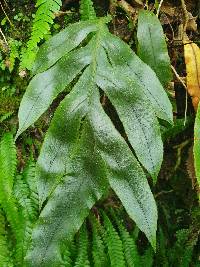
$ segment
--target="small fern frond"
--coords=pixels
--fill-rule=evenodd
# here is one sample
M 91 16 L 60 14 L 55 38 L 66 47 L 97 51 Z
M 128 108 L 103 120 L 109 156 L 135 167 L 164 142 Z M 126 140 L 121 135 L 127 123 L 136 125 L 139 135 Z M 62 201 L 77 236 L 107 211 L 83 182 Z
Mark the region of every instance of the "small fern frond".
M 29 199 L 30 191 L 28 185 L 26 184 L 21 175 L 18 175 L 16 178 L 14 185 L 14 195 L 16 199 L 22 208 L 22 212 L 25 219 L 28 221 L 34 222 L 35 221 L 37 217 L 37 213 L 33 204 L 30 198 Z
M 0 145 L 0 167 L 1 165 L 0 172 L 0 203 L 4 202 L 4 199 L 7 199 L 12 193 L 14 178 L 16 170 L 17 161 L 16 154 L 16 150 L 13 137 L 11 133 L 6 133 L 2 138 Z
M 61 267 L 72 267 L 71 251 L 70 250 L 68 246 L 64 246 L 62 250 L 63 251 L 62 255 L 63 263 Z
M 92 221 L 92 255 L 93 259 L 94 267 L 103 267 L 108 266 L 108 259 L 105 250 L 105 246 L 100 233 L 99 228 L 99 222 L 92 216 L 91 215 Z
M 140 265 L 139 255 L 138 252 L 136 244 L 137 237 L 137 233 L 134 239 L 133 237 L 132 237 L 125 227 L 123 221 L 119 218 L 121 217 L 116 215 L 118 215 L 114 209 L 110 209 L 110 213 L 116 224 L 119 230 L 121 240 L 122 240 L 124 252 L 125 259 L 128 267 L 132 267 L 136 266 L 139 267 Z
M 2 267 L 9 267 L 13 266 L 9 249 L 7 239 L 6 227 L 5 220 L 4 216 L 1 209 L 0 210 L 0 262 Z
M 130 236 L 130 235 L 126 229 L 121 222 L 118 222 L 118 226 L 120 233 L 121 239 L 123 244 L 124 252 L 125 257 L 127 264 L 128 267 L 132 267 L 136 266 L 139 267 L 140 265 L 139 257 L 136 244 L 135 245 L 135 240 L 133 240 Z
M 152 247 L 149 246 L 146 250 L 144 254 L 141 259 L 142 259 L 141 263 L 142 262 L 141 266 L 142 264 L 142 267 L 151 267 L 153 266 L 154 254 Z
M 32 203 L 32 208 L 34 208 L 35 213 L 39 214 L 39 199 L 37 187 L 37 182 L 35 172 L 35 163 L 34 161 L 30 159 L 28 163 L 24 169 L 22 174 L 24 182 L 28 185 L 30 193 L 29 194 L 30 199 Z
M 24 217 L 20 211 L 18 204 L 14 196 L 13 191 L 14 177 L 15 179 L 17 161 L 16 156 L 16 149 L 13 137 L 10 133 L 6 133 L 3 137 L 1 141 L 0 148 L 0 167 L 1 165 L 0 172 L 0 200 L 1 206 L 6 216 L 6 218 L 11 228 L 13 235 L 13 241 L 15 244 L 15 250 L 14 255 L 15 253 L 16 266 L 22 266 L 24 254 L 24 246 L 22 246 L 22 241 L 24 238 L 24 231 L 23 231 L 25 223 Z
M 199 234 L 195 234 L 193 231 L 191 234 L 191 229 L 181 229 L 176 232 L 176 236 L 177 240 L 174 246 L 173 251 L 173 257 L 175 258 L 178 253 L 180 255 L 178 261 L 179 259 L 179 264 L 184 267 L 189 267 L 192 261 L 193 252 L 194 248 L 198 242 Z M 192 235 L 192 239 L 191 237 Z
M 15 40 L 11 38 L 9 41 L 9 45 L 10 51 L 8 61 L 9 59 L 9 65 L 8 67 L 10 72 L 12 72 L 14 68 L 16 60 L 20 58 L 19 49 L 21 45 L 21 42 L 17 40 Z
M 50 25 L 53 24 L 53 21 L 55 17 L 55 13 L 59 10 L 62 4 L 62 0 L 37 0 L 36 7 L 38 8 L 33 22 L 32 31 L 31 37 L 27 44 L 27 49 L 22 53 L 21 60 L 21 69 L 26 68 L 30 70 L 34 61 L 38 48 L 38 44 L 44 37 L 46 35 L 50 32 Z
M 125 262 L 123 249 L 122 242 L 117 232 L 107 215 L 103 212 L 103 216 L 104 224 L 106 231 L 106 241 L 108 249 L 109 257 L 110 257 L 111 267 L 117 267 L 115 266 L 122 267 L 126 267 Z
M 75 263 L 74 267 L 90 267 L 90 264 L 88 258 L 88 244 L 89 244 L 87 231 L 86 226 L 86 224 L 84 223 L 80 230 L 79 235 L 79 245 L 77 259 Z
M 17 265 L 15 266 L 19 266 L 22 264 L 24 255 L 23 252 L 23 248 L 21 245 L 21 240 L 23 239 L 24 235 L 23 231 L 24 219 L 22 215 L 19 211 L 15 198 L 12 196 L 11 196 L 6 199 L 5 197 L 3 204 L 2 202 L 1 205 L 5 213 L 7 220 L 8 221 L 11 228 L 11 230 L 14 236 L 15 250 L 15 258 Z
M 96 18 L 96 14 L 94 9 L 92 0 L 81 0 L 80 3 L 80 9 L 81 19 L 82 21 L 91 20 Z

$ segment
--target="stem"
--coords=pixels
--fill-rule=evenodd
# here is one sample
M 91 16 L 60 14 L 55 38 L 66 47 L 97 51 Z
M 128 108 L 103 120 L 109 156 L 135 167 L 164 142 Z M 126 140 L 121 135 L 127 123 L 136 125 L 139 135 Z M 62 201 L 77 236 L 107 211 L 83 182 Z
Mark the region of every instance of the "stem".
M 187 27 L 189 19 L 188 12 L 186 7 L 185 0 L 181 0 L 182 7 L 184 14 L 184 16 L 185 18 L 183 32 L 184 30 L 184 36 L 186 33 Z
M 158 18 L 160 11 L 161 7 L 164 1 L 165 0 L 161 0 L 158 7 L 157 14 L 156 14 Z

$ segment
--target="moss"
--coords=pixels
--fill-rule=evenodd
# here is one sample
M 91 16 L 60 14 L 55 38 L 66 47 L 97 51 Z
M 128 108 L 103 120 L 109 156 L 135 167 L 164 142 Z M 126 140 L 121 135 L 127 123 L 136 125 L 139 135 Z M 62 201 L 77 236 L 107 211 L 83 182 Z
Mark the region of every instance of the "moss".
M 0 116 L 1 116 L 8 112 L 16 112 L 19 106 L 20 100 L 20 98 L 16 96 L 8 96 L 1 93 L 0 96 Z

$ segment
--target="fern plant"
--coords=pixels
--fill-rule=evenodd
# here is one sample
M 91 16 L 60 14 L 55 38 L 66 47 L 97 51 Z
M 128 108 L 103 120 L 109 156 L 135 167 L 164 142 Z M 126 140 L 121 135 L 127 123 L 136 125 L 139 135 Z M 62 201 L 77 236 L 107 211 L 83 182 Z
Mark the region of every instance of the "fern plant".
M 82 14 L 83 18 L 93 18 L 70 25 L 41 46 L 32 70 L 33 77 L 22 100 L 19 111 L 19 128 L 16 138 L 39 118 L 48 108 L 52 102 L 69 84 L 73 82 L 73 88 L 60 104 L 56 111 L 44 141 L 37 164 L 36 170 L 39 198 L 39 203 L 41 211 L 39 220 L 34 230 L 32 247 L 28 253 L 26 258 L 28 266 L 59 266 L 62 262 L 60 244 L 66 239 L 70 241 L 81 226 L 93 205 L 111 188 L 115 191 L 130 216 L 145 234 L 155 249 L 156 245 L 157 212 L 156 205 L 141 164 L 155 181 L 162 162 L 163 148 L 158 120 L 158 118 L 172 123 L 172 109 L 168 98 L 161 84 L 153 70 L 139 59 L 126 43 L 110 33 L 106 25 L 110 21 L 110 17 L 94 19 L 94 11 L 91 1 L 81 0 L 81 5 L 84 12 L 86 6 L 91 14 Z M 106 96 L 114 107 L 123 126 L 125 133 L 119 132 L 106 112 L 104 100 Z
M 21 58 L 21 66 L 22 70 L 24 68 L 31 69 L 33 63 L 38 49 L 38 45 L 39 43 L 44 37 L 46 35 L 50 32 L 50 25 L 54 23 L 53 22 L 55 17 L 55 13 L 59 10 L 62 4 L 62 0 L 37 0 L 36 5 L 37 10 L 35 16 L 33 23 L 31 36 L 30 39 L 27 44 L 27 48 L 23 51 Z
M 146 266 L 150 267 L 153 260 L 153 251 L 149 245 L 145 250 L 142 256 L 139 252 L 136 243 L 138 237 L 137 235 L 133 238 L 127 230 L 123 221 L 118 222 L 118 216 L 125 216 L 124 210 L 119 213 L 116 209 L 112 209 L 112 213 L 108 212 L 105 207 L 104 210 L 100 210 L 101 215 L 99 214 L 97 219 L 92 212 L 90 213 L 89 220 L 90 223 L 84 222 L 79 231 L 76 235 L 73 241 L 76 248 L 75 253 L 72 253 L 72 250 L 69 245 L 65 252 L 65 256 L 62 258 L 66 260 L 62 266 L 68 267 L 75 266 L 81 266 L 110 267 L 115 266 L 146 267 Z M 133 254 L 136 256 L 137 254 L 137 261 Z
M 36 206 L 36 202 L 32 203 L 32 190 L 25 181 L 25 177 L 32 180 L 33 176 L 28 178 L 25 172 L 17 176 L 16 171 L 17 160 L 16 157 L 16 150 L 13 137 L 9 132 L 2 137 L 0 145 L 0 219 L 0 258 L 1 266 L 9 267 L 10 266 L 24 266 L 24 258 L 31 239 L 33 225 L 38 217 Z M 30 167 L 27 166 L 26 170 L 30 172 Z

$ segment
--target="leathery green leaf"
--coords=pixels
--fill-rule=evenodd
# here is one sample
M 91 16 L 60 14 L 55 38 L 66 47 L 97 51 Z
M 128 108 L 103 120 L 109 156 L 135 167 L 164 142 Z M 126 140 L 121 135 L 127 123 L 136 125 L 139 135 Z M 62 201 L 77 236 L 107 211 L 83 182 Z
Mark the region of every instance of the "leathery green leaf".
M 85 67 L 90 63 L 91 59 L 91 51 L 89 46 L 88 46 L 72 52 L 65 56 L 55 65 L 50 69 L 46 71 L 35 76 L 30 83 L 24 95 L 20 106 L 18 115 L 19 119 L 19 127 L 16 138 L 31 125 L 46 111 L 52 102 L 59 93 L 63 91 L 66 87 L 82 70 Z
M 153 12 L 143 10 L 139 12 L 137 37 L 138 39 L 138 53 L 139 57 L 153 69 L 157 75 L 162 84 L 166 85 L 172 78 L 171 66 L 166 43 L 165 38 L 162 27 L 158 18 Z
M 112 65 L 117 67 L 122 73 L 126 72 L 126 75 L 140 85 L 141 88 L 155 110 L 157 117 L 166 121 L 172 124 L 173 122 L 172 110 L 172 106 L 164 89 L 158 79 L 154 71 L 147 65 L 133 52 L 129 46 L 117 37 L 109 33 L 107 33 L 102 41 L 102 46 L 104 47 L 108 54 L 109 59 Z
M 97 19 L 95 24 L 95 21 L 91 22 L 92 21 L 83 21 L 75 23 L 70 25 L 65 29 L 60 32 L 54 36 L 42 45 L 36 57 L 36 59 L 32 70 L 33 74 L 39 73 L 44 71 L 50 67 L 54 64 L 62 57 L 69 52 L 75 48 L 86 38 L 88 34 L 97 30 L 98 21 Z
M 87 90 L 83 90 L 83 88 L 88 88 L 90 81 L 90 70 L 86 69 L 80 79 L 76 85 L 70 93 L 61 103 L 56 111 L 50 127 L 45 138 L 39 158 L 37 162 L 37 170 L 36 174 L 38 181 L 38 187 L 40 207 L 45 200 L 48 196 L 53 188 L 59 183 L 59 179 L 61 179 L 65 174 L 69 164 L 71 155 L 75 150 L 76 152 L 77 143 L 79 140 L 79 130 L 81 126 L 81 121 L 85 115 L 87 111 Z
M 57 187 L 42 211 L 37 225 L 33 233 L 33 246 L 26 258 L 28 266 L 39 267 L 55 267 L 61 266 L 62 262 L 60 251 L 60 246 L 62 241 L 68 242 L 78 230 L 92 207 L 102 196 L 108 188 L 105 165 L 97 150 L 94 149 L 95 143 L 91 127 L 90 128 L 86 121 L 84 128 L 82 131 L 81 138 L 77 146 L 76 152 L 71 159 L 71 164 L 65 177 L 63 177 L 62 181 Z
M 147 181 L 144 173 L 138 162 L 130 150 L 125 141 L 117 131 L 109 118 L 104 112 L 100 104 L 95 99 L 89 116 L 94 131 L 97 149 L 98 149 L 106 165 L 108 173 L 108 179 L 111 186 L 121 200 L 123 205 L 131 218 L 135 221 L 138 226 L 145 234 L 154 248 L 156 248 L 157 211 L 156 204 Z
M 135 53 L 124 42 L 110 34 L 106 28 L 105 23 L 101 21 L 91 35 L 87 39 L 88 44 L 84 47 L 75 49 L 69 52 L 68 48 L 61 58 L 59 53 L 52 62 L 48 63 L 48 51 L 56 48 L 56 39 L 48 44 L 48 49 L 41 48 L 47 61 L 48 70 L 38 74 L 32 80 L 21 104 L 19 113 L 20 125 L 19 134 L 38 119 L 41 114 L 45 111 L 53 100 L 70 82 L 74 82 L 73 88 L 60 104 L 57 109 L 46 136 L 37 164 L 37 175 L 41 214 L 33 235 L 33 245 L 28 252 L 27 259 L 28 266 L 41 267 L 61 266 L 62 262 L 60 251 L 60 245 L 65 240 L 70 240 L 82 224 L 90 209 L 110 187 L 114 190 L 131 217 L 145 234 L 155 249 L 157 214 L 155 202 L 143 170 L 138 161 L 139 160 L 152 176 L 154 180 L 158 173 L 162 159 L 162 145 L 157 117 L 170 122 L 172 121 L 172 107 L 162 86 L 153 70 L 139 59 Z M 110 120 L 100 104 L 101 96 L 107 97 L 111 101 L 124 128 L 127 138 L 127 142 L 115 128 L 115 123 Z M 61 49 L 58 41 L 58 50 Z M 79 34 L 78 30 L 73 35 Z M 135 156 L 132 151 L 134 148 Z
M 112 67 L 107 63 L 105 53 L 102 49 L 99 55 L 101 57 L 98 71 L 97 82 L 98 86 L 105 91 L 110 100 L 115 107 L 122 122 L 129 141 L 134 149 L 139 160 L 152 176 L 155 183 L 160 169 L 163 157 L 163 145 L 162 143 L 159 125 L 156 117 L 154 113 L 154 110 L 142 90 L 140 85 L 128 77 L 126 73 L 122 70 L 118 71 L 118 68 L 114 66 Z

